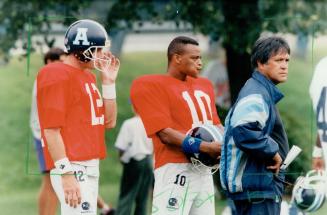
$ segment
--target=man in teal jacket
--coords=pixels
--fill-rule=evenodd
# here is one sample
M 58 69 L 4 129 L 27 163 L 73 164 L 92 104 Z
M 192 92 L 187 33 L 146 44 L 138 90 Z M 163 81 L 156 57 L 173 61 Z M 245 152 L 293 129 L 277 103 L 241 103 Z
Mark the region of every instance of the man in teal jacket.
M 283 191 L 284 172 L 279 171 L 280 167 L 288 152 L 288 140 L 276 104 L 283 96 L 276 85 L 287 80 L 290 49 L 286 41 L 282 38 L 274 36 L 257 40 L 252 51 L 251 62 L 254 69 L 252 76 L 246 83 L 239 93 L 237 100 L 229 112 L 225 124 L 225 137 L 221 153 L 220 174 L 222 186 L 235 205 L 237 214 L 262 214 L 266 215 L 271 214 L 275 215 L 280 213 L 281 196 Z

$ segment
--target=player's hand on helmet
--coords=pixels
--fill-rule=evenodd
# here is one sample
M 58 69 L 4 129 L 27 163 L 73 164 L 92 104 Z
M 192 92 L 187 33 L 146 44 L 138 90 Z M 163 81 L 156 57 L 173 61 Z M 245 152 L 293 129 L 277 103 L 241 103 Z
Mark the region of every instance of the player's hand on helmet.
M 271 170 L 276 174 L 278 174 L 280 169 L 280 167 L 282 163 L 282 159 L 280 155 L 278 154 L 280 153 L 276 153 L 273 158 L 272 161 L 273 159 L 272 165 L 267 166 L 267 169 Z
M 206 153 L 213 158 L 217 158 L 218 159 L 220 158 L 221 150 L 221 143 L 217 142 L 210 142 L 212 143 L 203 141 L 202 142 L 200 146 L 200 151 L 201 151 L 205 153 Z
M 111 52 L 107 51 L 103 51 L 103 52 L 98 53 L 98 59 L 96 62 L 97 66 L 99 67 L 101 72 L 102 82 L 104 84 L 110 84 L 115 83 L 115 81 L 117 77 L 120 66 L 120 62 L 118 58 L 114 56 Z
M 324 170 L 325 166 L 324 161 L 322 157 L 314 157 L 312 161 L 312 168 L 315 170 Z
M 76 208 L 81 202 L 81 197 L 80 186 L 77 181 L 73 172 L 69 172 L 69 173 L 62 175 L 62 184 L 64 192 L 65 200 L 66 204 L 68 204 L 72 207 Z

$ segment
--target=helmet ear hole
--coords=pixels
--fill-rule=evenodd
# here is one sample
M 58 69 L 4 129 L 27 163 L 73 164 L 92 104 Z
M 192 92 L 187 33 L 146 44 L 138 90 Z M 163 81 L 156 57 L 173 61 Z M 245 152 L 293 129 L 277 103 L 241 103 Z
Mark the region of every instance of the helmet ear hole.
M 76 58 L 80 61 L 86 63 L 90 61 L 90 59 L 86 57 L 84 52 L 75 52 L 74 54 L 75 58 Z

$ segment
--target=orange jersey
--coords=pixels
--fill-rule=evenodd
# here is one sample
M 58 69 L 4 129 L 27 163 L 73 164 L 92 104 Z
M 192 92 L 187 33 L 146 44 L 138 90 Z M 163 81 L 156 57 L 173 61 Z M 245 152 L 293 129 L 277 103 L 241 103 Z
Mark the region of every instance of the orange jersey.
M 53 162 L 50 157 L 47 148 L 47 142 L 44 136 L 44 129 L 51 128 L 61 128 L 61 133 L 65 147 L 66 153 L 69 160 L 74 161 L 81 161 L 99 158 L 104 158 L 106 154 L 106 149 L 104 141 L 104 134 L 105 130 L 104 121 L 104 107 L 102 98 L 96 86 L 96 80 L 94 74 L 87 71 L 83 71 L 63 63 L 52 63 L 43 67 L 40 71 L 37 77 L 37 102 L 42 138 L 47 167 L 53 168 Z
M 192 126 L 203 123 L 221 124 L 220 123 L 215 106 L 213 86 L 209 80 L 204 78 L 197 78 L 187 77 L 186 81 L 179 80 L 167 75 L 148 75 L 139 78 L 133 81 L 131 89 L 131 99 L 136 111 L 141 117 L 145 127 L 148 137 L 152 138 L 154 144 L 155 160 L 155 169 L 167 163 L 188 163 L 189 161 L 181 149 L 173 146 L 164 144 L 156 134 L 159 131 L 168 127 L 179 131 L 185 134 Z

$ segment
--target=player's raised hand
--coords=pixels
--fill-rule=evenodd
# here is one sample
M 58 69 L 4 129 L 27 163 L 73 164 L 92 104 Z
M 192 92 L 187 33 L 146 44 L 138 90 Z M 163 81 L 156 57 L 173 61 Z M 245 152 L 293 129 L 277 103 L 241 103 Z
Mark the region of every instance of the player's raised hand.
M 62 184 L 64 192 L 65 200 L 66 204 L 68 204 L 72 207 L 76 208 L 81 202 L 81 197 L 80 186 L 77 181 L 73 173 L 74 172 L 69 172 L 69 173 L 62 175 Z
M 102 83 L 105 84 L 110 84 L 115 83 L 115 81 L 117 77 L 120 66 L 120 62 L 118 58 L 114 56 L 111 52 L 107 51 L 98 51 L 100 52 L 96 54 L 98 55 L 96 62 L 95 62 L 98 68 L 100 69 L 101 73 Z

